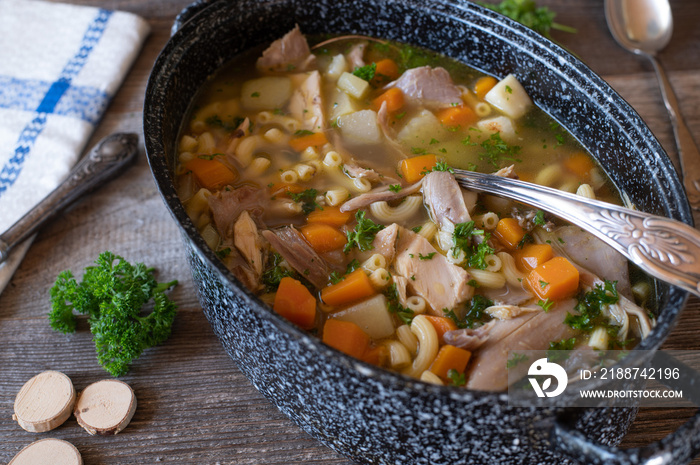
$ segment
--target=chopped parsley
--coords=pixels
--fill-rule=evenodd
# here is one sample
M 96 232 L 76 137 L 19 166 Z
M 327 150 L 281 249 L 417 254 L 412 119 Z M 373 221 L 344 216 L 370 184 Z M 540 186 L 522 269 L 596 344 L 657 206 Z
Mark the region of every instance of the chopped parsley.
M 333 285 L 343 280 L 350 273 L 354 271 L 361 266 L 361 265 L 357 259 L 353 259 L 347 266 L 344 274 L 342 275 L 335 271 L 332 271 L 330 275 L 330 281 Z
M 485 269 L 487 265 L 485 258 L 488 255 L 493 253 L 494 249 L 487 243 L 488 235 L 484 230 L 474 228 L 474 221 L 467 222 L 456 224 L 453 234 L 455 245 L 453 248 L 453 254 L 458 255 L 460 251 L 464 252 L 467 258 L 467 265 L 472 268 Z M 483 236 L 483 240 L 479 243 L 475 245 L 472 237 L 476 235 Z
M 537 304 L 539 306 L 542 308 L 544 312 L 548 312 L 550 310 L 554 303 L 547 298 L 548 299 L 543 300 L 539 300 Z
M 374 78 L 376 71 L 376 63 L 372 63 L 367 65 L 360 67 L 355 68 L 352 74 L 368 82 L 369 82 Z
M 619 295 L 616 287 L 618 281 L 613 281 L 605 280 L 603 284 L 597 284 L 594 289 L 587 292 L 580 293 L 577 298 L 578 301 L 575 307 L 576 314 L 568 313 L 564 321 L 568 325 L 572 328 L 586 332 L 590 332 L 597 326 L 601 326 L 610 327 L 607 319 L 603 314 L 603 310 L 605 306 L 616 304 L 619 300 Z
M 238 117 L 234 117 L 227 121 L 222 120 L 220 116 L 215 114 L 216 115 L 209 116 L 205 121 L 206 124 L 212 127 L 218 127 L 223 129 L 228 132 L 232 132 L 236 130 L 243 122 L 246 118 Z
M 389 190 L 393 192 L 398 193 L 402 188 L 403 187 L 399 184 L 389 185 Z
M 290 270 L 280 265 L 284 259 L 277 253 L 273 253 L 270 258 L 267 267 L 263 273 L 261 279 L 266 288 L 266 292 L 274 292 L 279 286 L 281 279 L 285 277 L 295 277 L 298 275 L 292 270 Z
M 453 309 L 443 309 L 443 313 L 454 321 L 457 327 L 461 329 L 466 328 L 473 328 L 475 323 L 484 321 L 487 316 L 483 311 L 487 308 L 494 305 L 493 301 L 481 295 L 474 295 L 474 296 L 467 305 L 465 316 L 460 319 L 456 314 Z
M 466 385 L 466 375 L 457 371 L 456 369 L 452 368 L 448 370 L 447 375 L 450 380 L 450 385 L 455 386 L 462 386 Z
M 260 97 L 260 93 L 256 91 L 251 94 L 251 97 L 255 98 Z
M 513 368 L 522 362 L 529 360 L 529 356 L 525 355 L 527 354 L 522 354 L 514 353 L 511 358 L 510 357 L 507 361 L 506 366 L 508 369 Z
M 312 135 L 315 133 L 309 130 L 300 130 L 302 129 L 295 131 L 293 135 L 296 137 L 300 137 L 308 135 Z
M 318 193 L 317 189 L 310 188 L 298 193 L 288 193 L 289 197 L 291 197 L 293 201 L 298 203 L 302 203 L 302 211 L 304 214 L 308 214 L 315 210 L 319 206 L 316 201 Z
M 506 16 L 516 21 L 546 37 L 551 39 L 550 32 L 552 29 L 570 33 L 576 33 L 576 29 L 554 22 L 556 13 L 551 10 L 547 7 L 537 7 L 535 0 L 503 0 L 495 4 L 483 2 L 478 3 L 483 6 Z
M 563 339 L 557 342 L 550 342 L 549 346 L 549 350 L 547 352 L 547 356 L 548 360 L 554 362 L 567 359 L 569 354 L 558 352 L 561 351 L 572 351 L 576 343 L 576 339 L 577 338 L 573 337 L 569 339 Z
M 414 312 L 410 309 L 403 307 L 399 301 L 398 291 L 394 282 L 388 286 L 384 292 L 384 294 L 388 301 L 388 310 L 392 313 L 396 314 L 400 320 L 406 324 L 410 325 L 414 316 Z
M 372 243 L 376 234 L 386 227 L 382 225 L 374 223 L 371 219 L 365 217 L 365 211 L 358 211 L 355 216 L 357 223 L 353 231 L 347 231 L 347 243 L 343 249 L 346 254 L 356 247 L 361 251 L 371 250 L 373 248 Z
M 544 211 L 540 210 L 537 210 L 536 214 L 533 220 L 534 225 L 544 226 L 546 225 L 546 221 L 544 218 Z
M 517 157 L 521 150 L 521 147 L 516 145 L 510 145 L 501 138 L 500 132 L 495 132 L 490 137 L 479 144 L 483 151 L 479 156 L 479 159 L 488 161 L 493 167 L 497 169 L 501 168 L 502 161 L 505 160 L 509 162 L 520 162 L 523 160 Z
M 423 255 L 419 253 L 419 260 L 429 260 L 433 258 L 433 256 L 438 252 L 432 252 L 426 255 Z

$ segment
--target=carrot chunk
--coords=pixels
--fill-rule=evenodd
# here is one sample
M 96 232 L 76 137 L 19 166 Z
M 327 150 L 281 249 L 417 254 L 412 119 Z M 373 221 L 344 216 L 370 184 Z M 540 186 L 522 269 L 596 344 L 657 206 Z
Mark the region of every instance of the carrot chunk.
M 498 81 L 495 77 L 489 76 L 484 76 L 477 80 L 474 86 L 474 91 L 476 95 L 479 99 L 484 99 L 484 96 L 496 85 Z
M 579 272 L 565 257 L 555 257 L 550 260 L 540 265 L 529 273 L 527 277 L 527 281 L 529 286 L 536 295 L 541 299 L 559 300 L 570 297 L 576 293 L 579 285 Z
M 523 248 L 515 251 L 513 255 L 519 268 L 525 271 L 531 271 L 554 257 L 553 250 L 550 244 L 527 244 L 523 246 Z
M 524 237 L 525 232 L 518 222 L 515 218 L 501 218 L 499 221 L 492 235 L 501 242 L 504 246 L 510 250 L 515 250 Z
M 237 173 L 233 170 L 215 158 L 211 159 L 207 158 L 194 158 L 185 164 L 185 168 L 191 171 L 200 185 L 210 190 L 214 190 L 233 183 L 237 178 Z
M 433 154 L 426 154 L 405 159 L 400 162 L 399 169 L 401 174 L 406 182 L 411 183 L 415 183 L 424 177 L 426 173 L 433 169 L 437 163 L 437 157 Z
M 307 217 L 307 223 L 320 223 L 330 225 L 339 228 L 348 223 L 352 216 L 352 212 L 341 212 L 339 206 L 324 206 L 323 210 L 317 209 L 310 213 Z
M 383 345 L 378 345 L 367 350 L 362 358 L 362 360 L 370 364 L 378 366 L 384 366 L 389 356 L 387 347 Z
M 337 229 L 327 224 L 319 223 L 312 223 L 301 227 L 300 231 L 305 238 L 316 252 L 323 253 L 338 249 L 344 247 L 347 242 L 347 237 Z
M 324 288 L 321 291 L 321 298 L 327 304 L 333 306 L 343 305 L 372 296 L 376 292 L 364 270 L 360 268 L 350 273 L 341 281 Z
M 397 111 L 403 107 L 404 103 L 404 98 L 403 93 L 400 89 L 396 88 L 390 88 L 385 92 L 381 94 L 372 101 L 372 107 L 375 111 L 379 111 L 382 105 L 385 101 L 387 105 L 387 111 L 391 113 Z
M 294 137 L 289 141 L 290 146 L 297 152 L 301 152 L 307 148 L 313 146 L 317 147 L 325 145 L 328 141 L 326 136 L 323 132 L 314 133 L 306 134 Z
M 444 344 L 444 335 L 446 332 L 458 329 L 454 321 L 450 318 L 437 316 L 425 315 L 425 316 L 435 329 L 438 336 L 439 342 L 441 345 Z
M 323 330 L 322 341 L 332 347 L 344 353 L 359 359 L 362 359 L 369 350 L 370 342 L 370 338 L 357 324 L 350 322 L 333 319 L 326 320 Z
M 269 188 L 270 195 L 273 197 L 280 195 L 286 195 L 291 193 L 295 193 L 294 194 L 303 192 L 305 189 L 304 187 L 298 184 L 288 183 L 273 183 Z
M 371 82 L 374 86 L 378 87 L 399 77 L 399 70 L 398 66 L 394 60 L 387 58 L 376 62 L 375 75 Z
M 475 112 L 468 106 L 461 105 L 447 108 L 438 111 L 436 115 L 443 125 L 449 128 L 461 127 L 462 128 L 467 128 L 471 126 L 476 122 L 478 118 Z
M 435 374 L 445 381 L 449 380 L 448 372 L 452 369 L 456 370 L 459 374 L 463 374 L 470 359 L 471 355 L 470 351 L 450 345 L 443 345 L 440 349 L 435 359 L 428 370 Z
M 316 299 L 301 282 L 290 277 L 285 277 L 281 279 L 275 298 L 273 306 L 273 310 L 289 321 L 296 324 L 304 329 L 310 329 L 314 327 L 316 315 Z
M 590 156 L 582 152 L 576 152 L 564 160 L 563 164 L 566 169 L 581 179 L 588 180 L 590 177 L 590 172 L 596 166 Z

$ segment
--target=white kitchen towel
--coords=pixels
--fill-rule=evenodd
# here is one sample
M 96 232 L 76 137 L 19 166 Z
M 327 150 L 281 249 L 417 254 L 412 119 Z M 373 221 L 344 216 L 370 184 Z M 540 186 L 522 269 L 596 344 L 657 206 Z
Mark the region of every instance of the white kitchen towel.
M 65 178 L 83 151 L 87 142 L 138 53 L 149 31 L 149 23 L 134 14 L 107 10 L 99 8 L 33 0 L 0 0 L 0 233 L 6 230 L 49 193 Z M 8 261 L 0 265 L 0 294 L 6 286 L 30 244 L 16 248 Z

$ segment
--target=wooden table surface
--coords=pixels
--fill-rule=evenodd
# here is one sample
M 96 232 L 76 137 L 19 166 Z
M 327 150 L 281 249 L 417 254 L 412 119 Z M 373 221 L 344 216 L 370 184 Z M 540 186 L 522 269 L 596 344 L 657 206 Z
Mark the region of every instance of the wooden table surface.
M 197 301 L 178 232 L 155 187 L 142 149 L 137 162 L 120 177 L 85 199 L 42 230 L 6 290 L 0 296 L 0 462 L 7 463 L 22 447 L 43 437 L 67 439 L 81 451 L 85 464 L 157 463 L 242 464 L 287 464 L 294 463 L 347 464 L 352 463 L 308 436 L 260 395 L 239 371 L 215 337 Z M 72 418 L 51 433 L 27 433 L 11 420 L 15 395 L 24 382 L 39 372 L 51 369 L 67 373 L 79 391 L 90 383 L 110 376 L 96 362 L 94 347 L 85 321 L 80 322 L 77 333 L 67 336 L 50 330 L 46 317 L 49 307 L 48 291 L 60 271 L 69 268 L 80 274 L 104 249 L 155 267 L 163 280 L 179 279 L 180 284 L 171 294 L 180 309 L 169 341 L 145 352 L 123 379 L 133 387 L 139 403 L 131 424 L 116 437 L 91 437 Z M 578 28 L 578 34 L 555 33 L 554 37 L 605 79 L 636 109 L 673 159 L 677 156 L 671 127 L 650 63 L 621 49 L 609 35 L 603 13 L 603 0 L 538 0 L 558 13 L 558 22 Z M 149 20 L 153 31 L 89 145 L 110 132 L 125 131 L 141 133 L 142 105 L 147 78 L 155 58 L 168 39 L 173 18 L 190 0 L 73 0 L 78 3 L 131 11 Z M 672 42 L 659 56 L 666 68 L 692 135 L 700 142 L 700 13 L 698 0 L 671 0 L 675 22 Z M 660 410 L 642 410 L 622 446 L 640 446 L 661 438 L 677 428 L 693 413 L 692 409 Z M 700 300 L 692 297 L 664 349 L 700 349 Z

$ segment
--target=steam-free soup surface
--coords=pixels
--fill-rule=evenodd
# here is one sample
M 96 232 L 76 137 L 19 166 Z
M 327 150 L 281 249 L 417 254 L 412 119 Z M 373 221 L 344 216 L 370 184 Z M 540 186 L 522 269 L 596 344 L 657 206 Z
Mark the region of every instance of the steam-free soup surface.
M 354 39 L 330 40 L 312 49 L 297 28 L 265 49 L 253 50 L 230 63 L 203 88 L 183 126 L 179 143 L 178 191 L 188 213 L 205 240 L 237 278 L 282 317 L 315 334 L 332 347 L 357 358 L 428 382 L 491 390 L 507 388 L 507 368 L 522 360 L 514 350 L 589 347 L 600 349 L 626 347 L 645 337 L 654 323 L 642 306 L 652 298 L 650 282 L 631 280 L 627 261 L 595 238 L 542 212 L 496 197 L 476 194 L 457 185 L 452 168 L 491 172 L 554 187 L 591 198 L 617 202 L 619 198 L 597 163 L 556 123 L 534 105 L 515 75 L 497 79 L 437 54 L 398 43 Z

